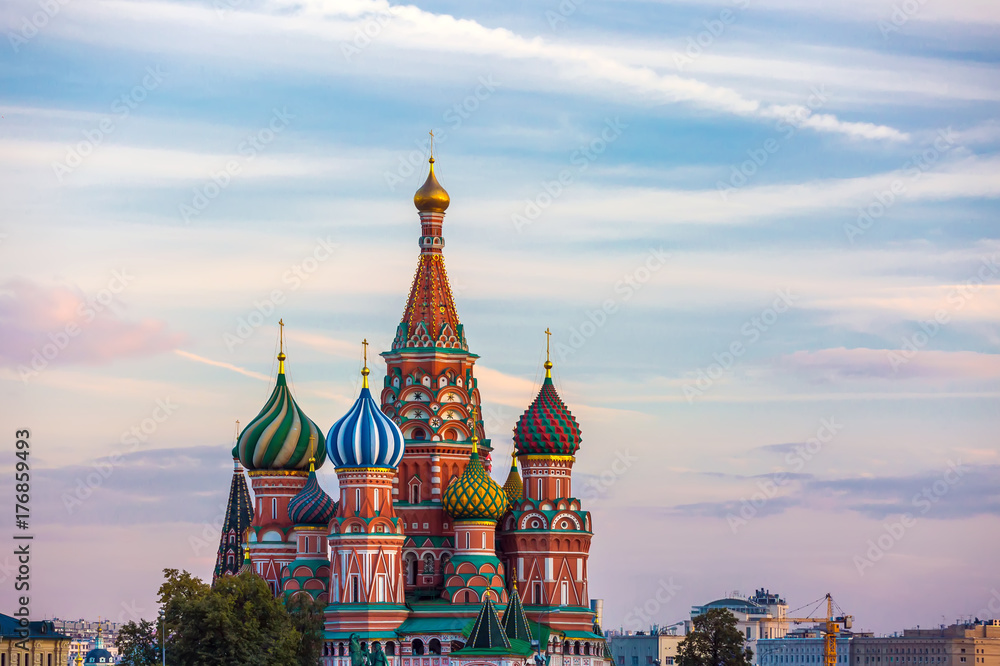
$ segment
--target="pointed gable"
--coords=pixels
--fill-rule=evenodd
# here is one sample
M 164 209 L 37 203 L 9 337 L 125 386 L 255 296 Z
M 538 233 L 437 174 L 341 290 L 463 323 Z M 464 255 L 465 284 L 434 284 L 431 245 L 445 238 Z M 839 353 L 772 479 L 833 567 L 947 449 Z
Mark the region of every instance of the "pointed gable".
M 501 620 L 501 624 L 505 634 L 510 639 L 524 641 L 530 643 L 532 639 L 527 619 L 515 584 L 509 603 Z
M 502 627 L 489 592 L 485 600 L 467 641 L 465 648 L 470 649 L 495 649 L 499 648 L 510 649 L 511 645 Z

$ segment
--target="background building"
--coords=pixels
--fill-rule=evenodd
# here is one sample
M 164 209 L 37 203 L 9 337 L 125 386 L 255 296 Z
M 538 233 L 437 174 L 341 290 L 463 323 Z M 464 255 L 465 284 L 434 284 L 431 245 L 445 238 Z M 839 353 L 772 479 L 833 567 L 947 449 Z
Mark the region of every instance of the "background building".
M 34 621 L 28 623 L 28 633 L 26 637 L 19 633 L 20 628 L 18 619 L 7 615 L 0 614 L 0 666 L 60 666 L 67 661 L 71 638 L 58 632 L 52 621 Z M 16 647 L 22 640 L 28 649 L 23 650 Z
M 678 644 L 685 639 L 684 635 L 664 633 L 653 630 L 649 632 L 638 632 L 631 634 L 616 634 L 609 637 L 609 646 L 615 666 L 671 666 L 676 662 Z
M 987 623 L 958 624 L 930 629 L 906 629 L 902 635 L 879 637 L 856 637 L 851 643 L 851 666 L 861 665 L 888 666 L 1000 666 L 1000 620 L 993 620 Z

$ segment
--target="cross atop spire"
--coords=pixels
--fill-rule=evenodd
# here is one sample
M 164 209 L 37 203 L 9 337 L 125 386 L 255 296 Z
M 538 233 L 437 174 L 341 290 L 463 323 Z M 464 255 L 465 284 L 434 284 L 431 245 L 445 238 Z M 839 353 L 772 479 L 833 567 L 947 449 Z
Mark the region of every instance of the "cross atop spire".
M 364 364 L 361 372 L 363 379 L 363 388 L 369 388 L 368 377 L 370 371 L 367 365 L 367 349 L 369 344 L 366 338 L 362 340 L 363 350 Z
M 551 369 L 553 365 L 550 359 L 550 342 L 552 333 L 548 327 L 545 331 L 546 339 L 546 360 L 544 364 L 546 372 L 546 378 L 551 378 Z
M 279 353 L 277 357 L 279 364 L 279 374 L 285 374 L 284 363 L 286 356 L 283 350 L 283 332 L 284 324 L 283 319 L 279 319 Z
M 477 427 L 478 415 L 476 405 L 472 403 L 470 411 L 470 416 L 472 420 L 472 433 L 471 440 L 473 447 L 473 454 L 478 454 L 478 443 L 479 441 L 477 433 Z

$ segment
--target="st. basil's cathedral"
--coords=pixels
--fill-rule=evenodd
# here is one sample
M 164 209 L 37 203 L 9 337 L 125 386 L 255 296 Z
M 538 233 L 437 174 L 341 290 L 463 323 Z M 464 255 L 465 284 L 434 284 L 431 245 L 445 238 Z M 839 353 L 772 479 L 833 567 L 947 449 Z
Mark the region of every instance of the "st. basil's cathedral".
M 371 391 L 366 360 L 359 398 L 325 435 L 295 402 L 286 380 L 283 344 L 274 391 L 260 412 L 239 434 L 233 452 L 235 468 L 215 576 L 249 572 L 263 577 L 277 596 L 308 595 L 326 604 L 322 665 L 350 666 L 349 642 L 352 635 L 386 655 L 389 666 L 521 666 L 536 656 L 553 660 L 557 666 L 611 666 L 609 653 L 591 607 L 588 586 L 588 556 L 592 535 L 591 517 L 572 493 L 572 469 L 581 441 L 581 429 L 553 386 L 551 361 L 546 359 L 543 387 L 514 426 L 515 457 L 503 488 L 490 477 L 491 449 L 481 417 L 481 395 L 473 369 L 478 356 L 471 352 L 455 306 L 444 263 L 443 219 L 451 199 L 435 177 L 433 156 L 426 181 L 413 197 L 421 225 L 417 270 L 390 350 L 381 353 L 387 370 L 377 402 Z M 336 501 L 320 485 L 315 470 L 330 462 L 340 482 Z M 244 468 L 254 493 L 247 491 Z

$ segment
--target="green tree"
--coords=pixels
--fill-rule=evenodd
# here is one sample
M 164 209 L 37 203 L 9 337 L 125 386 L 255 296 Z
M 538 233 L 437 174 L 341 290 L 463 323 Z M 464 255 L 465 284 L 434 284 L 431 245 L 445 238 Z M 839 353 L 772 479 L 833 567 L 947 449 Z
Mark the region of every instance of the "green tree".
M 138 623 L 130 621 L 120 627 L 115 640 L 115 645 L 118 649 L 121 659 L 120 663 L 126 666 L 154 666 L 158 663 L 159 655 L 157 636 L 157 625 L 144 619 Z
M 287 600 L 285 606 L 289 614 L 293 626 L 301 636 L 297 652 L 297 657 L 295 663 L 299 666 L 317 666 L 321 654 L 324 640 L 324 619 L 325 603 L 313 600 L 307 593 L 300 593 Z
M 752 651 L 745 646 L 745 637 L 737 627 L 737 618 L 725 608 L 715 608 L 693 619 L 694 630 L 678 645 L 677 666 L 752 666 Z
M 228 576 L 218 579 L 213 588 L 186 572 L 164 570 L 166 580 L 159 590 L 167 624 L 167 658 L 171 666 L 217 666 L 221 664 L 238 664 L 242 666 L 285 666 L 296 663 L 302 637 L 280 599 L 275 599 L 265 581 L 256 575 Z

